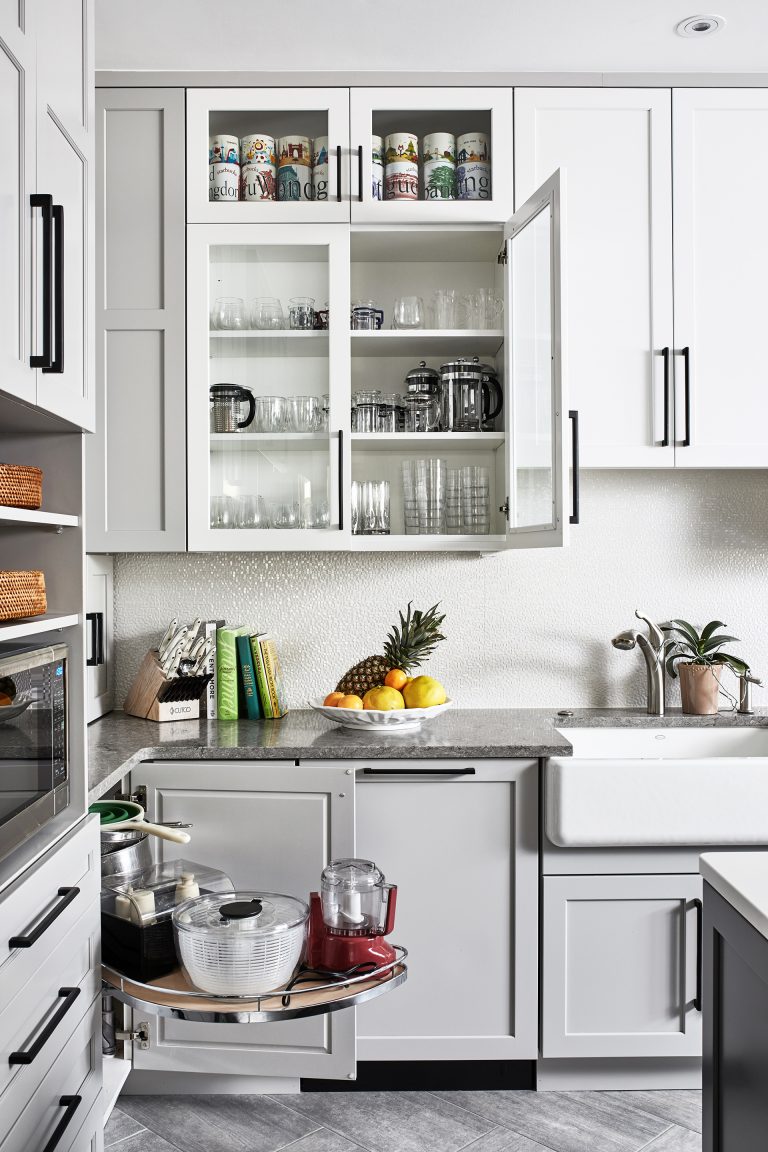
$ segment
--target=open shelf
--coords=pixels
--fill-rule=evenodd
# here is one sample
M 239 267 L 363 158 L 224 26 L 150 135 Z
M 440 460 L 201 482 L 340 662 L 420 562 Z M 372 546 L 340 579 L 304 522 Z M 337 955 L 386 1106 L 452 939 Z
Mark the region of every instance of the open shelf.
M 77 626 L 80 618 L 77 614 L 62 614 L 49 612 L 33 618 L 14 620 L 0 623 L 0 642 L 8 641 L 35 635 L 54 630 Z
M 468 329 L 446 330 L 425 329 L 399 330 L 382 329 L 374 331 L 351 331 L 353 356 L 380 356 L 417 355 L 422 358 L 443 356 L 454 357 L 468 348 L 472 355 L 496 355 L 503 341 L 503 332 L 499 330 L 472 330 Z
M 467 535 L 407 535 L 400 533 L 387 535 L 352 535 L 351 540 L 351 551 L 410 551 L 414 552 L 455 551 L 498 551 L 505 547 L 506 539 L 503 535 L 489 534 L 473 536 Z
M 23 509 L 0 505 L 0 526 L 4 523 L 11 524 L 21 524 L 60 527 L 77 527 L 80 521 L 78 516 L 74 515 L 37 510 Z
M 311 433 L 250 433 L 244 431 L 236 433 L 210 433 L 210 445 L 212 451 L 225 451 L 232 448 L 257 452 L 270 450 L 295 451 L 327 451 L 329 443 L 329 432 Z
M 302 356 L 328 356 L 328 330 L 305 331 L 283 330 L 243 330 L 241 331 L 210 331 L 210 356 L 242 356 L 246 355 L 269 356 L 279 355 Z
M 422 449 L 443 452 L 466 452 L 478 448 L 485 450 L 496 450 L 504 444 L 504 433 L 488 432 L 440 432 L 426 433 L 403 432 L 401 433 L 351 433 L 352 448 L 364 448 L 366 452 L 390 452 L 394 450 L 409 452 Z
M 353 262 L 436 263 L 495 263 L 504 245 L 502 225 L 475 224 L 471 227 L 464 228 L 460 225 L 423 224 L 418 227 L 400 228 L 390 223 L 385 225 L 353 225 L 351 233 L 351 258 Z M 399 207 L 399 202 L 375 202 L 371 207 L 372 211 L 379 207 Z

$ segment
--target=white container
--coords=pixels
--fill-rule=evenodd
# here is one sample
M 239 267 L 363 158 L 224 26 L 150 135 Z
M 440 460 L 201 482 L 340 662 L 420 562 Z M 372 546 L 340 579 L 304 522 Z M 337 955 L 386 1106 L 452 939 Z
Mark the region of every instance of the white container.
M 310 138 L 301 136 L 285 136 L 278 139 L 278 167 L 289 166 L 302 166 L 311 168 L 312 148 Z
M 309 910 L 304 902 L 292 897 L 273 893 L 240 892 L 233 894 L 210 894 L 183 903 L 172 912 L 177 951 L 190 983 L 205 992 L 227 996 L 263 995 L 281 988 L 292 978 L 303 956 Z
M 328 163 L 315 166 L 312 170 L 312 183 L 313 199 L 317 201 L 328 201 Z
M 457 194 L 459 200 L 486 200 L 491 199 L 491 169 L 489 164 L 483 163 L 471 163 L 463 164 L 459 163 L 456 171 L 457 179 Z
M 240 183 L 241 175 L 239 163 L 214 163 L 209 165 L 209 201 L 215 202 L 222 201 L 236 201 L 240 199 Z
M 240 139 L 240 164 L 262 164 L 277 165 L 275 141 L 271 136 L 259 133 L 254 133 Z
M 402 132 L 388 134 L 385 138 L 385 161 L 387 165 L 398 163 L 407 162 L 414 164 L 418 164 L 419 142 L 418 137 L 412 133 Z
M 278 201 L 309 201 L 313 199 L 313 192 L 312 171 L 310 167 L 302 165 L 292 165 L 286 164 L 278 168 Z
M 457 182 L 456 167 L 452 162 L 443 160 L 429 160 L 423 164 L 423 188 L 425 200 L 457 200 Z
M 209 163 L 239 163 L 240 159 L 239 142 L 237 137 L 229 135 L 214 135 L 209 137 Z
M 457 137 L 456 144 L 456 160 L 458 164 L 475 163 L 473 162 L 490 163 L 490 142 L 487 134 L 480 132 L 468 132 Z
M 384 200 L 384 168 L 382 164 L 373 162 L 372 165 L 372 199 L 379 201 Z
M 241 199 L 249 201 L 277 200 L 277 168 L 272 164 L 254 162 L 242 165 L 241 172 Z
M 385 170 L 385 200 L 406 200 L 413 201 L 418 200 L 419 192 L 419 185 L 418 164 L 409 162 L 400 162 L 396 163 L 387 163 Z
M 421 157 L 423 162 L 442 160 L 456 164 L 456 138 L 452 134 L 443 132 L 429 133 L 423 137 L 421 149 Z

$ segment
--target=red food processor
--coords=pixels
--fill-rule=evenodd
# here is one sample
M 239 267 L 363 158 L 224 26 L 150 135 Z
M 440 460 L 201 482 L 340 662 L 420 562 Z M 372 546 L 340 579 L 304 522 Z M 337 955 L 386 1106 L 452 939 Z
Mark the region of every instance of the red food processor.
M 310 914 L 306 964 L 310 969 L 340 975 L 364 974 L 366 970 L 377 969 L 396 960 L 396 951 L 384 938 L 394 929 L 397 887 L 386 883 L 384 875 L 374 862 L 363 859 L 341 859 L 330 862 L 321 875 L 321 892 L 310 893 Z

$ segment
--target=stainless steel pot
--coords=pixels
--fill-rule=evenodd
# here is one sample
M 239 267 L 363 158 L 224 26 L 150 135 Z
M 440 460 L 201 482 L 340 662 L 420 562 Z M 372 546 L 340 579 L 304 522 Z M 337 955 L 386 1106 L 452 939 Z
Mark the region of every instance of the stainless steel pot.
M 120 875 L 151 868 L 154 862 L 150 838 L 146 835 L 142 835 L 137 839 L 133 839 L 122 846 L 112 844 L 107 846 L 102 841 L 101 870 L 102 877 Z

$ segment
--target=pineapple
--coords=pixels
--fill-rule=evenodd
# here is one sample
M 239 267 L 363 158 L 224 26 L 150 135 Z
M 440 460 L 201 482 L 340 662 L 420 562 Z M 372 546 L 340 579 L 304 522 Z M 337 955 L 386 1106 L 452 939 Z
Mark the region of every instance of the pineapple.
M 384 654 L 368 656 L 349 669 L 338 683 L 336 690 L 348 694 L 355 694 L 361 697 L 370 689 L 382 685 L 387 674 L 392 668 L 399 668 L 408 673 L 419 666 L 432 653 L 439 642 L 445 638 L 439 629 L 445 615 L 437 615 L 438 603 L 424 613 L 419 610 L 412 611 L 409 601 L 406 616 L 399 612 L 400 627 L 393 625 L 384 645 Z

